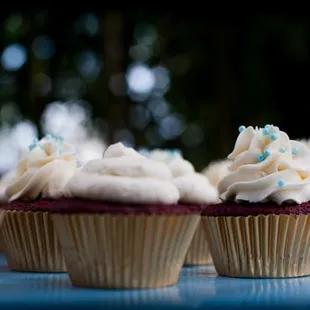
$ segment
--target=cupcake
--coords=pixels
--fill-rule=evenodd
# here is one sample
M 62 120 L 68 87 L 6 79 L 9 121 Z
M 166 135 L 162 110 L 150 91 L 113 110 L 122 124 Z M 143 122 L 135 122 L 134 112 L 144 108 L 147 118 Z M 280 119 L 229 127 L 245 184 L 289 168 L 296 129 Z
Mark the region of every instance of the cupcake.
M 221 179 L 230 173 L 229 168 L 231 161 L 232 160 L 226 159 L 222 160 L 220 160 L 212 161 L 202 172 L 202 174 L 206 176 L 212 185 L 217 188 L 218 185 Z
M 51 209 L 54 225 L 64 252 L 69 274 L 73 285 L 88 287 L 119 288 L 151 288 L 169 286 L 175 284 L 178 280 L 187 250 L 200 218 L 201 206 L 177 204 L 180 196 L 178 190 L 171 182 L 172 178 L 170 170 L 166 164 L 153 161 L 139 154 L 132 149 L 118 143 L 110 146 L 105 152 L 102 159 L 90 161 L 70 179 L 66 187 L 66 199 L 56 201 Z
M 302 143 L 289 139 L 288 135 L 272 125 L 267 125 L 263 128 L 239 127 L 240 132 L 232 153 L 227 157 L 233 161 L 230 167 L 231 173 L 221 180 L 218 187 L 222 203 L 205 208 L 201 215 L 216 270 L 220 275 L 234 277 L 273 278 L 296 277 L 310 275 L 310 216 L 310 150 Z
M 8 197 L 6 196 L 5 191 L 8 185 L 13 178 L 14 176 L 15 175 L 11 172 L 9 172 L 2 176 L 0 180 L 0 225 L 1 225 L 4 215 L 3 208 L 7 205 L 8 201 Z M 0 230 L 0 252 L 3 252 L 4 250 L 4 243 L 2 238 L 1 229 Z
M 2 229 L 2 234 L 5 245 L 7 259 L 10 269 L 19 271 L 38 272 L 65 272 L 66 268 L 63 255 L 50 218 L 49 210 L 53 201 L 59 199 L 62 195 L 65 186 L 70 177 L 72 177 L 76 169 L 76 160 L 73 147 L 64 143 L 62 137 L 56 137 L 48 136 L 39 141 L 35 139 L 33 143 L 29 147 L 29 152 L 23 156 L 17 165 L 14 177 L 7 188 L 6 193 L 9 199 L 9 203 L 5 210 L 5 218 Z
M 172 174 L 172 183 L 176 186 L 180 193 L 179 204 L 193 204 L 205 207 L 209 204 L 213 204 L 219 202 L 218 195 L 216 188 L 210 184 L 207 178 L 203 175 L 195 172 L 193 165 L 182 157 L 181 152 L 177 150 L 156 150 L 148 152 L 149 157 L 154 160 L 166 162 Z M 187 265 L 197 265 L 210 264 L 212 263 L 212 259 L 207 241 L 206 241 L 204 229 L 202 223 L 200 222 L 197 228 L 190 245 L 184 263 Z

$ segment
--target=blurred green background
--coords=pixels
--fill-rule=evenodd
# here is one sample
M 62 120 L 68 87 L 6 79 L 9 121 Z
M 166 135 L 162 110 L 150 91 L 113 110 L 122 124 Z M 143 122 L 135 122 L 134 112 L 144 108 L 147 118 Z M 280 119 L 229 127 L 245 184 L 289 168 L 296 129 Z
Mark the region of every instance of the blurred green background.
M 79 146 L 84 160 L 99 156 L 107 144 L 120 141 L 137 148 L 178 148 L 200 170 L 213 160 L 225 157 L 231 151 L 240 125 L 262 126 L 266 123 L 274 123 L 289 134 L 291 138 L 307 138 L 310 134 L 308 127 L 309 39 L 310 24 L 308 18 L 266 14 L 244 19 L 228 20 L 198 16 L 148 10 L 114 11 L 89 11 L 85 10 L 63 11 L 31 10 L 23 11 L 3 9 L 1 13 L 0 47 L 0 173 L 12 168 L 22 152 L 31 142 L 32 137 L 46 133 L 59 134 Z

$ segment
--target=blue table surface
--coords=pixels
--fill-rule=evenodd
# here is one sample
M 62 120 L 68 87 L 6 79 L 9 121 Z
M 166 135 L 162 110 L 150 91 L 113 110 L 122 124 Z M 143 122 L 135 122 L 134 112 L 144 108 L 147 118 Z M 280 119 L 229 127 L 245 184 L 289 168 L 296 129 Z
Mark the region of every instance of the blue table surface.
M 171 309 L 189 309 L 252 308 L 287 308 L 310 309 L 310 277 L 287 279 L 241 279 L 227 278 L 218 276 L 212 266 L 196 267 L 184 267 L 178 284 L 172 287 L 146 290 L 118 290 L 88 289 L 73 287 L 67 274 L 55 274 L 21 273 L 9 271 L 4 256 L 0 254 L 0 309 L 67 309 L 71 308 L 78 309 L 107 309 L 111 308 L 146 309 L 165 307 Z

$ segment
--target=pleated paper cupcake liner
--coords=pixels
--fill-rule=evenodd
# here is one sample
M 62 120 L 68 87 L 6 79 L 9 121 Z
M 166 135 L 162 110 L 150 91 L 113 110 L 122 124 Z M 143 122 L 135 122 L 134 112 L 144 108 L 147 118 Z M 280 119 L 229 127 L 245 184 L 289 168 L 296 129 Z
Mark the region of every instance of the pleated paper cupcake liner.
M 269 278 L 280 278 L 306 276 L 310 274 L 310 219 L 309 215 L 258 215 L 260 216 L 237 217 L 213 217 L 203 216 L 202 220 L 205 226 L 206 237 L 208 241 L 214 264 L 218 274 L 225 276 L 236 277 Z
M 6 213 L 2 228 L 2 235 L 5 245 L 5 251 L 9 267 L 12 270 L 30 272 L 66 272 L 67 269 L 65 263 L 62 251 L 51 220 L 49 213 L 45 212 L 6 211 Z
M 5 213 L 4 211 L 0 210 L 0 252 L 3 252 L 4 250 L 4 244 L 2 236 L 1 224 L 2 225 Z
M 1 231 L 1 227 L 0 229 L 0 253 L 3 252 L 4 252 L 5 248 L 5 247 Z
M 78 214 L 74 215 L 54 214 L 52 218 L 63 249 L 71 280 L 74 285 L 88 287 L 121 288 L 152 288 L 172 285 L 177 282 L 185 257 L 188 248 L 200 218 L 198 214 L 188 215 L 142 215 Z
M 211 264 L 213 263 L 210 250 L 206 238 L 206 234 L 204 230 L 203 223 L 199 221 L 199 224 L 195 232 L 186 255 L 184 264 L 189 265 L 202 265 Z
M 4 218 L 5 212 L 1 210 L 0 211 L 0 226 L 2 223 Z

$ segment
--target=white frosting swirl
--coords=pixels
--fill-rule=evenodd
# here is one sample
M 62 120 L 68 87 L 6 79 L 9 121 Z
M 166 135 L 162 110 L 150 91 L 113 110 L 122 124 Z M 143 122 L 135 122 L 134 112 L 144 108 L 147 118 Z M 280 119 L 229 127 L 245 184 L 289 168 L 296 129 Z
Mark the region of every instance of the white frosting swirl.
M 110 146 L 105 152 L 102 159 L 94 160 L 89 162 L 68 181 L 67 188 L 67 196 L 106 201 L 110 202 L 144 204 L 175 204 L 179 198 L 179 193 L 177 189 L 171 182 L 171 173 L 166 164 L 149 159 L 135 152 L 132 148 L 128 148 L 119 142 Z
M 175 150 L 155 150 L 150 152 L 149 152 L 148 156 L 152 159 L 165 162 L 169 167 L 173 177 L 172 182 L 177 188 L 180 194 L 179 202 L 183 203 L 196 204 L 203 204 L 214 203 L 218 201 L 218 194 L 216 188 L 212 186 L 206 177 L 200 174 L 195 172 L 193 165 L 188 161 L 184 159 L 179 151 Z
M 15 176 L 15 172 L 10 172 L 4 175 L 3 175 L 0 181 L 0 203 L 4 203 L 8 202 L 8 198 L 5 192 L 9 184 L 13 181 Z
M 181 176 L 194 174 L 195 172 L 194 166 L 188 161 L 183 158 L 179 155 L 172 159 L 168 162 L 168 165 L 172 174 L 173 178 L 176 178 Z
M 55 199 L 63 195 L 64 188 L 67 182 L 75 173 L 77 164 L 77 160 L 74 154 L 75 152 L 74 148 L 70 145 L 63 143 L 61 139 L 56 140 L 56 138 L 48 137 L 36 142 L 30 146 L 31 150 L 18 162 L 15 173 L 15 177 L 6 190 L 6 194 L 9 198 L 9 201 L 20 200 L 34 200 L 40 197 L 44 198 Z
M 290 140 L 286 133 L 280 131 L 278 127 L 267 125 L 263 128 L 258 128 L 248 127 L 242 131 L 238 137 L 233 152 L 227 157 L 233 161 L 230 167 L 231 173 L 222 179 L 218 187 L 222 200 L 233 200 L 237 202 L 246 201 L 252 203 L 258 202 L 273 201 L 280 205 L 286 202 L 294 202 L 299 204 L 310 200 L 310 150 L 303 144 L 297 141 Z

